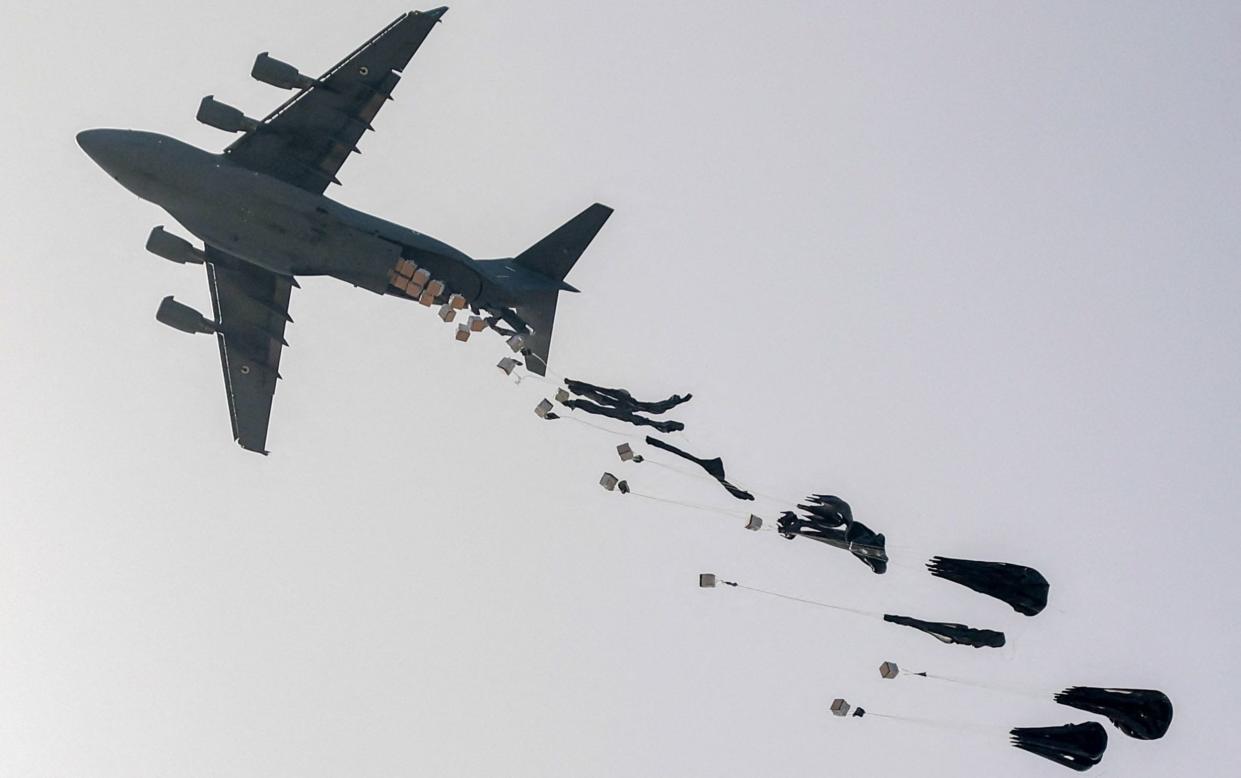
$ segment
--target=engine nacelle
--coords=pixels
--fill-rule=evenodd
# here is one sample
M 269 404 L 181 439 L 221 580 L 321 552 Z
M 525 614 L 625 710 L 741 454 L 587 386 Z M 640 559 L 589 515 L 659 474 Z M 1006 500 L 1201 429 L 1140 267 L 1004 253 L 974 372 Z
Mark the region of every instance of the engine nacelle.
M 217 329 L 215 323 L 207 319 L 196 310 L 188 306 L 178 302 L 170 295 L 163 299 L 156 313 L 156 319 L 160 322 L 175 329 L 191 334 L 206 333 L 213 333 Z
M 256 58 L 251 74 L 254 79 L 282 89 L 302 89 L 307 88 L 315 84 L 316 80 L 302 74 L 293 66 L 270 56 L 267 52 L 261 52 Z
M 207 95 L 201 102 L 196 117 L 199 122 L 227 132 L 252 131 L 258 127 L 258 121 L 246 116 L 238 109 L 215 100 L 212 95 Z
M 165 259 L 178 263 L 202 264 L 205 259 L 204 254 L 182 238 L 168 232 L 161 225 L 153 228 L 146 243 L 146 249 L 150 252 Z

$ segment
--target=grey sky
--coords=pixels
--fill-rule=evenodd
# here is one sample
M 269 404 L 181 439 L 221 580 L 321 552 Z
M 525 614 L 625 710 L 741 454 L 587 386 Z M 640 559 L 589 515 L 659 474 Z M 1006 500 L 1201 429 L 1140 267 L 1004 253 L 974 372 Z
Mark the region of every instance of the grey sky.
M 1116 732 L 1097 776 L 1224 774 L 1234 755 L 1241 588 L 1236 582 L 1241 316 L 1239 9 L 1233 3 L 1011 4 L 455 2 L 330 196 L 445 240 L 478 257 L 511 256 L 596 199 L 617 210 L 569 280 L 584 293 L 561 304 L 552 367 L 649 393 L 695 392 L 682 417 L 697 453 L 723 456 L 734 481 L 784 495 L 826 489 L 850 499 L 858 518 L 887 533 L 900 566 L 881 579 L 842 555 L 712 516 L 603 493 L 595 481 L 608 468 L 651 493 L 729 504 L 710 487 L 615 462 L 612 439 L 573 424 L 543 424 L 529 412 L 546 387 L 509 384 L 493 366 L 504 347 L 490 338 L 462 344 L 426 309 L 315 278 L 296 291 L 266 460 L 231 444 L 215 344 L 158 326 L 152 315 L 164 294 L 208 309 L 204 273 L 144 253 L 146 231 L 169 218 L 116 186 L 72 142 L 77 130 L 105 125 L 158 130 L 215 151 L 229 139 L 192 119 L 205 93 L 262 116 L 286 95 L 247 78 L 255 53 L 264 50 L 317 74 L 410 5 L 216 2 L 72 3 L 7 8 L 0 33 L 6 162 L 0 212 L 6 244 L 0 324 L 0 776 L 20 776 L 719 776 L 1061 774 L 1058 767 L 1005 746 L 1004 729 L 1087 720 L 1066 708 L 1017 697 L 878 679 L 880 661 L 1049 691 L 1071 684 L 1156 686 L 1172 695 L 1177 716 L 1165 740 L 1141 744 Z M 804 596 L 1006 629 L 1012 645 L 998 653 L 942 646 L 914 632 L 737 592 L 694 588 L 702 569 Z M 929 553 L 1033 563 L 1052 580 L 1052 607 L 1034 620 L 912 569 Z M 995 732 L 992 736 L 828 716 L 835 695 L 883 712 L 938 717 Z

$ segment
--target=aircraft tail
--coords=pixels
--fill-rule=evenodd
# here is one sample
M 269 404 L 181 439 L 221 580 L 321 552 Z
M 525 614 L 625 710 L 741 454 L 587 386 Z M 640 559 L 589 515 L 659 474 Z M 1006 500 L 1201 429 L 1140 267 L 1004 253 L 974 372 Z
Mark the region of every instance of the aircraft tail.
M 589 207 L 515 258 L 514 264 L 556 282 L 558 288 L 533 291 L 525 295 L 525 301 L 517 306 L 517 314 L 534 330 L 525 343 L 530 353 L 526 362 L 527 369 L 538 375 L 545 375 L 559 291 L 578 291 L 563 280 L 613 212 L 609 207 L 597 203 Z

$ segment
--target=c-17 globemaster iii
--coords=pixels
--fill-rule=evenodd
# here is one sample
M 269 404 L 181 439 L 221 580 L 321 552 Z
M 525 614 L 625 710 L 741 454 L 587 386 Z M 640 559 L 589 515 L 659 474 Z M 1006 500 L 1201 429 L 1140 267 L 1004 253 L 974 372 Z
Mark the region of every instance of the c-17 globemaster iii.
M 210 320 L 168 296 L 155 318 L 179 330 L 217 335 L 234 437 L 243 448 L 265 454 L 268 424 L 288 315 L 289 297 L 299 275 L 327 275 L 372 291 L 439 306 L 446 321 L 468 305 L 475 315 L 459 327 L 458 338 L 490 326 L 517 338 L 532 373 L 545 373 L 558 294 L 575 290 L 564 278 L 612 212 L 596 203 L 513 259 L 476 260 L 437 239 L 339 204 L 323 194 L 375 118 L 418 48 L 447 8 L 403 14 L 319 78 L 310 78 L 264 52 L 256 60 L 251 74 L 260 81 L 297 92 L 267 117 L 257 121 L 209 96 L 200 103 L 197 119 L 211 126 L 243 135 L 218 155 L 162 135 L 132 130 L 91 129 L 76 135 L 82 149 L 125 188 L 160 207 L 205 244 L 202 250 L 157 226 L 149 235 L 147 250 L 174 262 L 205 264 L 213 308 Z

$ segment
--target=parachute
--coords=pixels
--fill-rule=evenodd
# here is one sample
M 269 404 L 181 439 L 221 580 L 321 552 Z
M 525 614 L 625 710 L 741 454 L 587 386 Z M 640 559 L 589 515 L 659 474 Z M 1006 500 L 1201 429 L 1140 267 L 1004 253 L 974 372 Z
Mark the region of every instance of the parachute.
M 1153 740 L 1161 738 L 1168 730 L 1173 714 L 1173 708 L 1170 700 L 1162 691 L 1145 689 L 1127 689 L 1074 686 L 1057 693 L 1054 698 L 1055 702 L 1085 711 L 1105 716 L 1125 735 L 1139 740 Z
M 848 551 L 878 574 L 886 572 L 888 560 L 885 537 L 882 533 L 875 533 L 859 521 L 850 519 L 846 530 L 839 530 L 834 518 L 822 519 L 815 514 L 808 518 L 802 518 L 790 511 L 785 511 L 778 521 L 779 532 L 789 539 L 801 536 Z
M 754 501 L 754 496 L 730 483 L 726 480 L 724 467 L 721 459 L 717 457 L 709 460 L 700 459 L 672 445 L 650 436 L 646 436 L 645 443 L 697 464 L 724 487 L 736 499 Z
M 586 398 L 600 405 L 612 407 L 622 411 L 661 414 L 691 399 L 693 394 L 688 394 L 683 397 L 675 394 L 663 401 L 647 402 L 636 400 L 627 390 L 603 387 L 565 377 L 564 383 L 572 393 Z
M 1028 616 L 1038 615 L 1046 606 L 1049 589 L 1048 581 L 1034 568 L 1014 564 L 978 561 L 935 556 L 926 565 L 933 576 L 952 581 L 980 593 L 1004 601 L 1019 613 Z
M 797 508 L 817 519 L 817 524 L 826 527 L 834 527 L 847 526 L 853 523 L 851 508 L 848 503 L 836 496 L 815 494 L 806 498 L 807 504 L 797 504 Z
M 883 619 L 888 622 L 913 628 L 926 633 L 945 643 L 971 646 L 977 648 L 987 647 L 1000 648 L 1006 644 L 1004 633 L 992 630 L 972 628 L 963 624 L 925 621 L 910 617 L 890 614 L 884 614 Z
M 648 426 L 665 433 L 680 431 L 684 429 L 684 425 L 680 422 L 671 420 L 665 421 L 658 421 L 650 419 L 633 412 L 596 404 L 588 400 L 568 399 L 561 403 L 567 407 L 593 414 L 608 417 L 638 426 Z
M 1108 736 L 1103 727 L 1095 721 L 1078 724 L 1031 728 L 1015 728 L 1010 731 L 1011 744 L 1017 748 L 1040 756 L 1077 771 L 1086 771 L 1101 761 L 1108 744 Z

